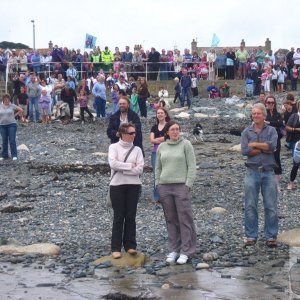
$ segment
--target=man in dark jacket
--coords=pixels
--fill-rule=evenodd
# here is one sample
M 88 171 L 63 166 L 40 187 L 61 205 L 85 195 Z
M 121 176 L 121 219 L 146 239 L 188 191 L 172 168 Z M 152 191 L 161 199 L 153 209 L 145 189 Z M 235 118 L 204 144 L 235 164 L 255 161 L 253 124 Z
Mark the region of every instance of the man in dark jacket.
M 149 80 L 157 80 L 159 68 L 160 54 L 156 49 L 152 47 L 151 50 L 151 51 L 148 56 L 149 70 L 150 72 L 149 76 Z
M 107 134 L 111 141 L 111 143 L 115 143 L 119 141 L 119 139 L 118 130 L 121 123 L 133 123 L 136 127 L 136 133 L 134 141 L 134 145 L 140 147 L 143 153 L 143 156 L 145 156 L 144 153 L 142 141 L 143 141 L 141 127 L 141 122 L 139 117 L 135 112 L 130 109 L 130 102 L 128 98 L 124 96 L 122 96 L 119 100 L 119 110 L 110 117 L 109 124 L 107 130 Z
M 61 92 L 61 100 L 69 105 L 70 113 L 70 119 L 73 120 L 74 110 L 74 103 L 77 102 L 77 95 L 75 91 L 71 88 L 70 87 L 69 83 L 67 82 Z

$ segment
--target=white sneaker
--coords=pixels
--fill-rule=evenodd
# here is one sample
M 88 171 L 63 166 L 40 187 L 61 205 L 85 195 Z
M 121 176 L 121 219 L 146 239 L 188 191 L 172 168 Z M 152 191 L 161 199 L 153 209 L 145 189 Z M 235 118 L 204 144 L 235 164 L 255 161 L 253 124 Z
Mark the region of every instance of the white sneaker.
M 17 157 L 13 157 L 12 160 L 15 161 L 17 160 Z
M 167 255 L 166 263 L 173 264 L 171 263 L 175 263 L 176 259 L 178 258 L 180 254 L 176 252 L 172 252 Z
M 180 254 L 179 258 L 177 260 L 177 264 L 181 264 L 179 265 L 184 264 L 187 262 L 188 258 L 189 257 L 183 254 Z

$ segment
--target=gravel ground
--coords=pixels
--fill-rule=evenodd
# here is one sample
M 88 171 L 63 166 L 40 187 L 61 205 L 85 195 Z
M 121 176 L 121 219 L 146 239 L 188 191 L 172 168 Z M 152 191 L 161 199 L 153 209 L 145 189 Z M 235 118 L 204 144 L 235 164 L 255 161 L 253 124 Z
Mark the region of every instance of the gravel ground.
M 49 267 L 48 259 L 38 255 L 13 256 L 0 254 L 0 261 L 20 264 L 29 267 L 37 263 L 51 272 L 60 272 L 70 279 L 95 276 L 96 270 L 92 263 L 97 258 L 110 254 L 111 212 L 104 203 L 109 181 L 109 169 L 107 163 L 107 153 L 109 141 L 106 135 L 107 119 L 103 119 L 82 125 L 79 121 L 64 126 L 56 122 L 47 126 L 30 123 L 25 127 L 18 126 L 17 143 L 26 145 L 30 151 L 19 151 L 19 160 L 15 162 L 9 161 L 1 162 L 0 185 L 0 209 L 10 203 L 15 208 L 9 213 L 1 212 L 0 245 L 13 242 L 26 245 L 34 243 L 53 243 L 61 247 L 61 255 L 53 259 Z M 269 289 L 274 289 L 285 298 L 288 288 L 288 279 L 287 270 L 274 271 L 273 265 L 279 262 L 287 263 L 289 258 L 289 248 L 281 244 L 275 251 L 265 247 L 263 238 L 263 209 L 261 205 L 260 222 L 260 238 L 256 247 L 249 249 L 243 248 L 243 192 L 244 162 L 240 153 L 228 150 L 239 142 L 239 136 L 231 135 L 229 131 L 238 130 L 249 124 L 249 109 L 244 107 L 256 99 L 241 101 L 243 107 L 228 105 L 222 100 L 194 99 L 194 106 L 189 119 L 181 119 L 182 129 L 185 136 L 193 141 L 197 162 L 197 177 L 192 192 L 193 209 L 198 238 L 198 251 L 189 263 L 189 272 L 194 272 L 198 263 L 203 262 L 203 254 L 211 251 L 217 253 L 217 259 L 209 262 L 210 268 L 215 271 L 245 267 L 252 268 L 253 274 L 248 278 L 265 283 Z M 164 276 L 160 282 L 166 282 L 169 276 L 182 272 L 181 268 L 171 270 L 165 266 L 164 259 L 167 249 L 167 234 L 162 209 L 151 202 L 152 174 L 150 163 L 151 146 L 148 140 L 150 129 L 155 120 L 152 112 L 148 119 L 142 121 L 143 126 L 146 167 L 143 176 L 143 189 L 137 215 L 137 234 L 138 250 L 146 254 L 149 260 L 143 269 L 130 270 L 130 274 L 149 274 L 153 281 Z M 286 191 L 291 165 L 291 154 L 283 145 L 282 152 L 282 161 L 284 173 L 282 177 L 282 186 L 286 188 L 279 194 L 279 232 L 298 227 L 299 190 Z M 195 112 L 208 113 L 210 117 L 200 120 L 204 128 L 204 143 L 194 142 L 191 133 L 193 128 L 199 120 L 194 117 Z M 214 214 L 209 211 L 215 207 L 223 207 L 228 211 L 224 214 Z M 238 113 L 246 114 L 247 118 L 239 118 Z M 0 267 L 0 273 L 5 271 Z

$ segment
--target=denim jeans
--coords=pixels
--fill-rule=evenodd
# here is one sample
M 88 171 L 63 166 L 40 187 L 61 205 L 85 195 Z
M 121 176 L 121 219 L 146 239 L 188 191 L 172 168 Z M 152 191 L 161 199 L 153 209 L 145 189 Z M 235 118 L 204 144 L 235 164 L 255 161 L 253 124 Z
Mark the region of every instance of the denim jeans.
M 184 107 L 185 97 L 187 100 L 187 105 L 189 109 L 191 105 L 190 94 L 190 88 L 182 88 L 181 99 L 181 106 Z
M 5 125 L 0 125 L 0 130 L 2 138 L 2 156 L 4 159 L 8 159 L 9 158 L 8 149 L 8 143 L 10 144 L 11 156 L 13 157 L 17 157 L 17 153 L 16 138 L 17 124 L 15 123 L 11 123 L 13 124 Z
M 245 179 L 245 234 L 248 240 L 257 240 L 258 236 L 258 206 L 259 192 L 261 192 L 263 199 L 264 211 L 265 215 L 264 222 L 265 225 L 264 234 L 266 240 L 275 239 L 277 238 L 278 228 L 277 201 L 278 191 L 274 173 L 273 171 L 267 171 L 263 172 L 257 171 L 247 168 Z
M 103 99 L 99 97 L 95 97 L 94 102 L 96 110 L 96 114 L 97 118 L 100 118 L 100 114 L 103 117 L 107 116 L 106 115 L 106 110 L 105 112 L 106 104 L 106 100 Z
M 29 97 L 29 117 L 31 121 L 34 121 L 33 114 L 33 107 L 35 111 L 35 122 L 39 121 L 40 116 L 38 103 L 39 97 Z
M 155 166 L 156 156 L 156 152 L 152 152 L 151 155 L 151 165 L 153 169 L 153 178 L 154 182 L 153 187 L 152 199 L 157 202 L 158 200 L 159 202 L 159 195 L 155 187 Z

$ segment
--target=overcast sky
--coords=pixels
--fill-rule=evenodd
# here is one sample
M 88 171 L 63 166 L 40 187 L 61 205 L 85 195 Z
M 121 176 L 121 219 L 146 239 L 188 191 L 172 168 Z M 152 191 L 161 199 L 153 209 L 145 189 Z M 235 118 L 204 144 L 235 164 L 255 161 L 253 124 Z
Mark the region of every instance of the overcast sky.
M 272 49 L 276 51 L 280 48 L 300 47 L 296 44 L 299 37 L 299 0 L 289 0 L 285 2 L 277 0 L 272 1 L 254 0 L 215 0 L 206 2 L 197 0 L 180 1 L 176 0 L 154 0 L 148 1 L 138 0 L 112 0 L 108 1 L 98 0 L 72 0 L 27 1 L 13 0 L 1 0 L 0 41 L 20 42 L 33 47 L 33 25 L 30 20 L 35 20 L 36 48 L 47 48 L 50 40 L 59 46 L 84 49 L 85 33 L 97 36 L 97 44 L 102 50 L 106 45 L 113 50 L 115 46 L 119 46 L 122 52 L 127 44 L 132 49 L 135 44 L 141 44 L 146 50 L 153 46 L 158 50 L 164 49 L 173 50 L 176 45 L 180 50 L 191 47 L 192 38 L 198 39 L 198 46 L 210 46 L 213 34 L 216 33 L 220 40 L 219 46 L 237 46 L 244 37 L 247 46 L 263 45 L 267 37 L 272 41 Z

